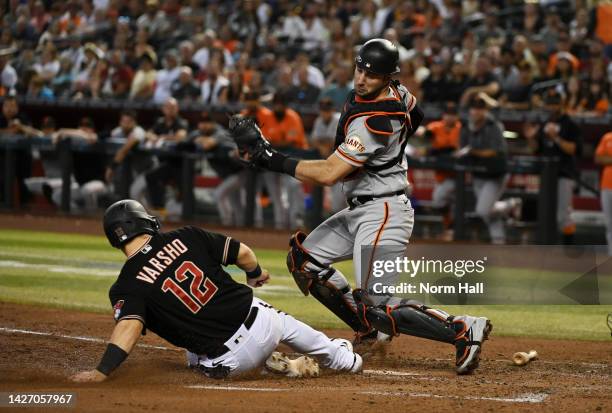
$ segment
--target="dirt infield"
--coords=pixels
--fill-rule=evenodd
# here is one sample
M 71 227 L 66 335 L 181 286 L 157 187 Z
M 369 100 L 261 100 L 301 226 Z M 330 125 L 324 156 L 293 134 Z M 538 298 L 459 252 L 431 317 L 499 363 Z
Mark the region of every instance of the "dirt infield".
M 325 371 L 320 378 L 294 380 L 276 376 L 254 374 L 237 379 L 220 381 L 209 379 L 184 367 L 184 354 L 152 334 L 146 335 L 140 343 L 167 348 L 139 347 L 109 381 L 98 385 L 75 385 L 67 381 L 67 376 L 80 370 L 95 367 L 104 348 L 103 342 L 85 341 L 91 338 L 106 339 L 114 325 L 111 316 L 11 304 L 0 303 L 0 391 L 77 391 L 76 411 L 196 411 L 337 412 L 357 409 L 368 411 L 448 411 L 459 408 L 475 411 L 612 411 L 612 348 L 609 342 L 559 341 L 495 337 L 495 333 L 486 344 L 480 368 L 471 376 L 456 377 L 452 369 L 452 346 L 401 336 L 392 342 L 385 357 L 376 357 L 366 361 L 364 374 L 359 376 L 337 375 Z M 508 359 L 516 351 L 524 351 L 535 348 L 542 358 L 523 368 L 511 366 Z M 330 336 L 350 337 L 348 331 L 327 331 Z

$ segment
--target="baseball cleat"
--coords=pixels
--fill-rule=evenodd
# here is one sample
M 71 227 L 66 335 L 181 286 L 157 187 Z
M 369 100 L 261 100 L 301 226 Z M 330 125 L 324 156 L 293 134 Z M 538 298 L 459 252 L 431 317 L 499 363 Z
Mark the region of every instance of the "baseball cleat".
M 453 323 L 461 322 L 464 323 L 464 327 L 457 337 L 455 343 L 456 351 L 456 372 L 461 375 L 470 373 L 478 367 L 479 363 L 481 350 L 483 342 L 487 340 L 492 328 L 492 323 L 486 317 L 457 316 L 453 318 Z
M 392 337 L 386 334 L 376 330 L 373 330 L 366 334 L 356 333 L 353 343 L 354 351 L 362 355 L 367 358 L 376 354 L 382 355 L 386 354 L 388 345 L 391 341 Z
M 266 369 L 274 373 L 284 375 L 291 378 L 314 377 L 319 377 L 319 364 L 313 359 L 303 355 L 295 359 L 289 358 L 286 354 L 279 352 L 273 352 L 271 356 L 266 360 L 265 365 Z

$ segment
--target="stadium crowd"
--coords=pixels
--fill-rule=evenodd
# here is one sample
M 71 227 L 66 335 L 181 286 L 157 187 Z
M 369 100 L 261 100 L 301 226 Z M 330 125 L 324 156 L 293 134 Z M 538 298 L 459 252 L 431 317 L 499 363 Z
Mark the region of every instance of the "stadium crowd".
M 419 0 L 301 1 L 281 0 L 191 1 L 169 0 L 71 0 L 65 1 L 11 0 L 0 3 L 0 93 L 11 106 L 14 96 L 55 101 L 112 99 L 123 102 L 151 102 L 160 106 L 162 114 L 154 125 L 139 126 L 136 112 L 123 111 L 119 125 L 92 125 L 83 119 L 78 129 L 68 130 L 48 119 L 38 129 L 51 128 L 56 142 L 63 136 L 80 137 L 89 143 L 103 137 L 102 130 L 125 143 L 114 157 L 74 185 L 89 194 L 108 192 L 127 153 L 137 144 L 150 145 L 166 141 L 197 145 L 202 151 L 216 151 L 214 169 L 224 182 L 217 190 L 221 218 L 225 224 L 241 224 L 230 206 L 240 204 L 240 199 L 230 199 L 241 185 L 240 166 L 226 161 L 231 144 L 220 127 L 204 113 L 200 123 L 191 125 L 179 115 L 180 105 L 196 102 L 210 106 L 241 104 L 246 114 L 256 117 L 274 146 L 318 150 L 322 157 L 331 153 L 338 112 L 351 88 L 354 58 L 359 45 L 373 37 L 384 37 L 398 46 L 400 57 L 399 80 L 422 102 L 439 105 L 446 113 L 482 105 L 512 110 L 542 109 L 574 116 L 602 116 L 611 112 L 609 99 L 612 92 L 612 5 L 609 1 L 501 0 Z M 135 163 L 130 194 L 157 208 L 165 207 L 164 185 L 176 177 L 178 165 L 170 159 L 146 156 Z M 275 227 L 296 227 L 303 212 L 303 193 L 296 181 L 266 174 L 261 181 L 274 205 Z M 312 131 L 305 131 L 300 113 L 290 108 L 295 105 L 310 105 L 321 110 Z M 27 116 L 18 117 L 4 111 L 4 132 L 37 134 L 24 128 Z M 544 129 L 527 125 L 525 135 L 532 143 Z M 341 192 L 333 187 L 331 205 L 335 210 L 342 205 Z M 58 200 L 54 186 L 45 181 L 42 189 L 50 199 Z M 535 153 L 546 145 L 529 144 Z M 452 147 L 460 146 L 458 129 Z M 578 142 L 577 136 L 559 138 Z M 101 185 L 84 185 L 97 180 Z M 570 155 L 575 157 L 579 143 Z

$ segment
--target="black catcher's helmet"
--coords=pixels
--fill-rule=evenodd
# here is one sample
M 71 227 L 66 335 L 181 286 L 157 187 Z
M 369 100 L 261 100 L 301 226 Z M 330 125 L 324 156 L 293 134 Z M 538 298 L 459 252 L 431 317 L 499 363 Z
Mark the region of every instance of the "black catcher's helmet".
M 381 38 L 376 38 L 366 42 L 361 48 L 356 59 L 356 65 L 360 68 L 369 72 L 382 75 L 389 75 L 399 73 L 399 52 L 397 48 L 391 41 Z
M 138 235 L 143 234 L 149 234 L 153 235 L 159 232 L 160 226 L 158 219 L 155 216 L 149 215 L 145 208 L 137 201 L 127 199 L 116 202 L 106 209 L 103 220 L 104 230 L 107 238 L 113 247 L 119 248 Z

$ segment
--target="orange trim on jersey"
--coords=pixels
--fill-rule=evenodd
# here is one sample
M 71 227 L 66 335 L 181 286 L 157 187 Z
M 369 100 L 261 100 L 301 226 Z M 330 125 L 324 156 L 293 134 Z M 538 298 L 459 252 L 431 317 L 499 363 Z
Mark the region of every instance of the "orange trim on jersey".
M 358 113 L 349 117 L 345 125 L 344 130 L 345 137 L 346 135 L 350 124 L 355 118 L 364 116 L 381 115 L 392 116 L 397 115 L 406 116 L 406 113 L 402 112 L 386 112 L 376 111 L 372 111 L 370 112 L 364 112 Z
M 365 164 L 366 161 L 361 161 L 354 158 L 345 153 L 338 147 L 336 150 L 340 155 L 353 162 L 357 163 L 361 165 Z
M 388 221 L 390 215 L 389 210 L 388 202 L 385 202 L 385 213 L 383 221 L 377 233 L 371 255 L 370 260 L 368 267 L 368 272 L 364 286 L 367 289 L 368 284 L 372 268 L 375 251 L 381 236 Z

